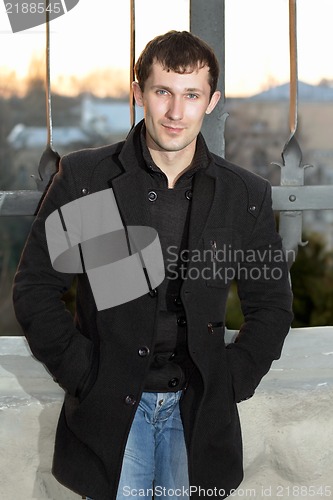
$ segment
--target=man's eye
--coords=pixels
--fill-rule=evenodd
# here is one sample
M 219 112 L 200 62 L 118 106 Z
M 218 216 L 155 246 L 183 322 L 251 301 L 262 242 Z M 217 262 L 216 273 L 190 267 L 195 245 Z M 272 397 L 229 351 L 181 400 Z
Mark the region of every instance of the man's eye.
M 189 93 L 191 94 L 187 94 L 187 97 L 190 99 L 194 100 L 198 98 L 198 95 L 196 94 Z
M 158 89 L 156 93 L 159 95 L 166 95 L 167 93 L 168 92 L 162 89 Z

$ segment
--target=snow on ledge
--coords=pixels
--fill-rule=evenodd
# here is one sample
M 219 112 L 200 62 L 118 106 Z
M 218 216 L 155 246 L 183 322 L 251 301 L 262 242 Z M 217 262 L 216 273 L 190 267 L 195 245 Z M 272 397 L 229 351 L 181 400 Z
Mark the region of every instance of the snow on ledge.
M 333 497 L 333 327 L 319 327 L 315 328 L 292 329 L 285 343 L 281 359 L 273 363 L 272 368 L 261 383 L 254 397 L 240 404 L 239 409 L 243 429 L 245 476 L 244 481 L 231 498 L 279 499 L 298 498 L 305 500 L 322 500 Z M 60 485 L 50 474 L 55 429 L 64 393 L 54 382 L 42 365 L 33 358 L 23 337 L 0 337 L 0 484 L 1 498 L 11 500 L 41 499 L 72 500 L 81 498 Z

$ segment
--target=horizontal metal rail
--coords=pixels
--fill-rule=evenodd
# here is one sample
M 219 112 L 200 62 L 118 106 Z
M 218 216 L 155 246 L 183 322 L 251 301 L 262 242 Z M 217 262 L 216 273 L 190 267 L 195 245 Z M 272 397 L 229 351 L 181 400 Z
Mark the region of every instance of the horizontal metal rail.
M 41 198 L 43 193 L 37 190 L 19 190 L 15 191 L 0 191 L 0 216 L 32 216 L 36 214 Z
M 333 209 L 333 185 L 312 185 L 308 186 L 272 186 L 273 209 L 277 211 L 296 211 Z
M 333 210 L 333 185 L 313 185 L 309 186 L 272 186 L 273 211 L 285 212 L 283 211 L 296 212 L 310 210 Z M 0 191 L 0 216 L 35 215 L 43 193 L 37 190 L 20 190 L 16 191 Z

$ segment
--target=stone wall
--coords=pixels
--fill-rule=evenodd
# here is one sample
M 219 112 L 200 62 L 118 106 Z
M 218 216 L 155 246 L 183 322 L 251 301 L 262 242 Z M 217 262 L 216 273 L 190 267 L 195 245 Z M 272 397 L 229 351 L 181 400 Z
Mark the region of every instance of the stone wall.
M 333 326 L 311 329 L 293 329 L 287 338 L 281 359 L 273 364 L 272 368 L 260 385 L 254 397 L 240 404 L 239 408 L 243 431 L 244 449 L 245 480 L 231 498 L 280 499 L 298 498 L 308 500 L 324 500 L 333 496 Z M 63 394 L 42 366 L 32 358 L 22 337 L 0 337 L 0 497 L 5 500 L 47 499 L 60 500 L 74 500 L 80 497 L 58 484 L 50 472 L 54 434 Z

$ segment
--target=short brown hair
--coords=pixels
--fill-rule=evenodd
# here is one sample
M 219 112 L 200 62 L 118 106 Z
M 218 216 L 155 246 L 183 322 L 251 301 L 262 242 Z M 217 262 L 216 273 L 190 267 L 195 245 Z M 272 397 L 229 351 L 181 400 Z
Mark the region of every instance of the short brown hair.
M 217 87 L 219 72 L 219 65 L 216 57 L 211 47 L 205 42 L 198 37 L 187 31 L 180 32 L 172 30 L 151 40 L 146 46 L 139 57 L 134 68 L 138 84 L 143 92 L 146 81 L 150 74 L 152 64 L 156 62 L 160 63 L 166 71 L 173 71 L 179 73 L 184 73 L 207 66 L 209 69 L 209 81 L 212 96 Z

